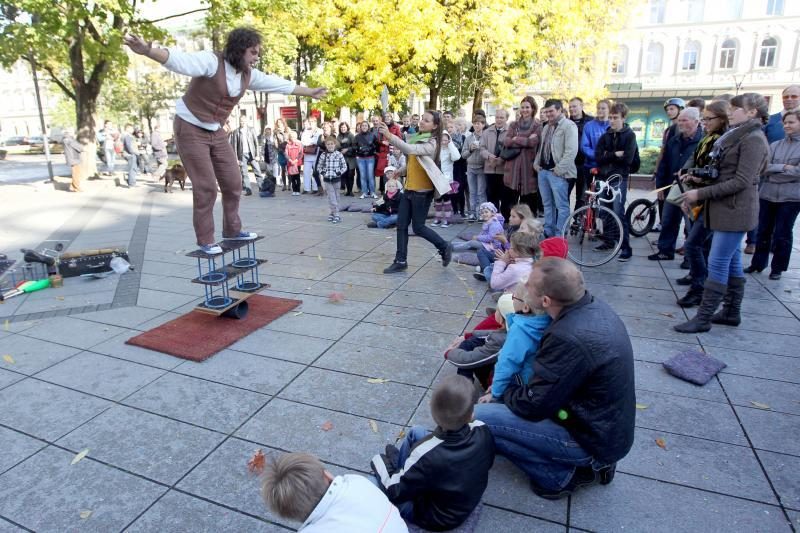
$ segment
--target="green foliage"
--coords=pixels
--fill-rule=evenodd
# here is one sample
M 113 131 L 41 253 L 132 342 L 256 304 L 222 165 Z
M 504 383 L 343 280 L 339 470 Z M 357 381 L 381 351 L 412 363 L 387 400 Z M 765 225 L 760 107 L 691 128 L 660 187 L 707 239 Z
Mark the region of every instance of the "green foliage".
M 656 171 L 655 167 L 656 161 L 660 152 L 660 147 L 648 147 L 640 149 L 640 153 L 641 165 L 638 174 L 652 174 Z

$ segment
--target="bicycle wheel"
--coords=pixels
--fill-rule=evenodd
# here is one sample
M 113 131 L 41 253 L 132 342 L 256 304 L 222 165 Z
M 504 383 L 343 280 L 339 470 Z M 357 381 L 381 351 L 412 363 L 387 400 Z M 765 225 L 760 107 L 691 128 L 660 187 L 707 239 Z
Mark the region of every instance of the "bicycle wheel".
M 628 223 L 630 236 L 641 237 L 647 235 L 655 224 L 656 214 L 655 206 L 653 202 L 645 198 L 641 198 L 633 201 L 628 207 L 625 214 Z
M 562 229 L 562 237 L 566 239 L 568 246 L 568 257 L 578 265 L 590 267 L 602 265 L 612 260 L 620 250 L 623 234 L 620 219 L 612 210 L 601 206 L 584 206 L 571 213 Z

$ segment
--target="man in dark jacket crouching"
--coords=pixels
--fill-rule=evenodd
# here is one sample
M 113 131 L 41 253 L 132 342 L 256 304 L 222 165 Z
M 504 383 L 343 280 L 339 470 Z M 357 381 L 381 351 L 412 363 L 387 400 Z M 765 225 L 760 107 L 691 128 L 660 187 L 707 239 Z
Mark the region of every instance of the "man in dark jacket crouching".
M 554 319 L 542 338 L 534 363 L 534 374 L 526 385 L 518 379 L 506 389 L 502 403 L 481 404 L 475 408 L 475 417 L 488 425 L 494 437 L 497 452 L 507 457 L 530 477 L 532 490 L 543 498 L 558 499 L 583 486 L 597 483 L 608 484 L 613 479 L 616 463 L 629 452 L 634 440 L 635 400 L 632 346 L 625 326 L 611 307 L 585 291 L 582 274 L 571 262 L 558 258 L 545 258 L 535 264 L 526 284 L 528 291 L 527 303 L 531 307 L 542 308 Z

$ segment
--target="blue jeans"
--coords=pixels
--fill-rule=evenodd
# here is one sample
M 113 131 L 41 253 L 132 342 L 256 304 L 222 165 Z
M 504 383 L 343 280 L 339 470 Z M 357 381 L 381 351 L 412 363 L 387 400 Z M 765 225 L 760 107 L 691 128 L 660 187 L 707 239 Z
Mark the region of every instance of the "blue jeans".
M 539 170 L 538 177 L 539 190 L 544 208 L 545 214 L 545 219 L 544 232 L 547 237 L 552 237 L 560 234 L 563 227 L 566 222 L 570 212 L 569 201 L 569 183 L 567 179 L 556 176 L 551 170 Z
M 487 201 L 487 184 L 486 177 L 481 169 L 473 169 L 467 168 L 467 179 L 469 194 L 469 212 L 477 216 L 480 204 Z
M 767 265 L 770 250 L 773 254 L 771 265 L 771 271 L 780 273 L 788 270 L 789 263 L 791 255 L 793 239 L 793 227 L 800 211 L 800 202 L 783 202 L 777 203 L 761 199 L 760 204 L 758 234 L 755 253 L 750 264 L 759 269 L 764 269 Z
M 417 443 L 432 432 L 420 426 L 414 426 L 407 431 L 403 441 L 398 447 L 399 452 L 397 465 L 393 465 L 397 471 L 402 468 L 410 455 L 412 450 Z M 407 502 L 395 503 L 399 511 L 402 518 L 408 522 L 413 520 L 413 501 L 405 501 Z M 379 482 L 374 474 L 368 479 L 380 488 Z
M 601 466 L 574 440 L 565 428 L 548 419 L 534 422 L 520 417 L 511 412 L 505 404 L 499 403 L 478 404 L 475 408 L 475 418 L 484 422 L 489 428 L 494 438 L 497 453 L 508 458 L 540 486 L 546 489 L 559 490 L 565 487 L 572 477 L 577 466 Z
M 136 155 L 129 155 L 127 162 L 127 182 L 130 187 L 136 186 L 136 177 L 138 169 L 138 163 Z
M 263 177 L 260 167 L 260 164 L 252 154 L 243 154 L 240 164 L 242 176 L 242 189 L 248 188 L 253 189 L 253 183 L 251 178 L 250 178 L 248 166 L 252 167 L 256 180 L 256 185 L 259 185 Z
M 435 231 L 424 224 L 433 199 L 434 191 L 422 192 L 406 190 L 400 201 L 397 223 L 397 247 L 395 262 L 406 264 L 408 248 L 408 228 L 410 224 L 415 234 L 423 238 L 435 246 L 440 253 L 447 249 L 448 243 Z
M 491 267 L 492 267 L 495 260 L 495 255 L 493 251 L 487 250 L 484 246 L 477 250 L 477 256 L 481 269 L 484 273 Z
M 680 208 L 668 202 L 665 202 L 662 214 L 661 223 L 661 230 L 658 241 L 658 248 L 660 253 L 674 256 L 678 237 L 683 214 Z
M 746 232 L 714 231 L 708 262 L 708 278 L 724 285 L 728 284 L 729 277 L 744 277 L 741 258 L 742 253 L 741 248 L 741 244 Z
M 691 287 L 697 290 L 702 289 L 708 273 L 705 248 L 713 232 L 704 227 L 704 223 L 703 212 L 701 211 L 698 217 L 692 224 L 687 237 L 684 243 L 685 255 L 689 262 L 692 279 Z
M 106 171 L 113 174 L 115 169 L 116 157 L 116 153 L 113 148 L 109 150 L 104 150 L 106 167 Z
M 452 243 L 452 247 L 453 251 L 458 252 L 462 252 L 472 250 L 480 251 L 480 250 L 485 248 L 481 242 L 477 240 L 470 240 L 463 242 L 456 242 Z
M 366 195 L 372 195 L 375 191 L 375 185 L 374 174 L 376 161 L 374 157 L 364 158 L 360 157 L 356 159 L 360 180 L 362 193 Z
M 372 219 L 376 224 L 378 228 L 384 229 L 393 225 L 397 224 L 398 215 L 394 214 L 392 215 L 388 215 L 381 213 L 372 213 Z

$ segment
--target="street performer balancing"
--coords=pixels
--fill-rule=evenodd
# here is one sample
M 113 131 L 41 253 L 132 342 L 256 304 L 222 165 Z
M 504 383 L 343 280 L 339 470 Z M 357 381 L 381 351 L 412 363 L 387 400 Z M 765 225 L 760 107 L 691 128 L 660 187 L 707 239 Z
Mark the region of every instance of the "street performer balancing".
M 302 87 L 289 80 L 266 74 L 254 68 L 261 54 L 261 35 L 250 28 L 237 28 L 229 33 L 222 54 L 206 51 L 187 53 L 176 49 L 159 48 L 135 35 L 125 36 L 124 42 L 132 51 L 161 63 L 170 71 L 193 77 L 186 92 L 176 103 L 176 114 L 173 127 L 177 151 L 192 182 L 193 198 L 193 222 L 198 244 L 204 253 L 217 254 L 223 251 L 215 242 L 213 212 L 218 183 L 222 195 L 223 217 L 223 239 L 234 240 L 256 239 L 257 233 L 242 231 L 238 210 L 242 190 L 240 165 L 222 127 L 231 112 L 248 89 L 257 91 L 304 96 L 320 99 L 326 97 L 327 89 Z

